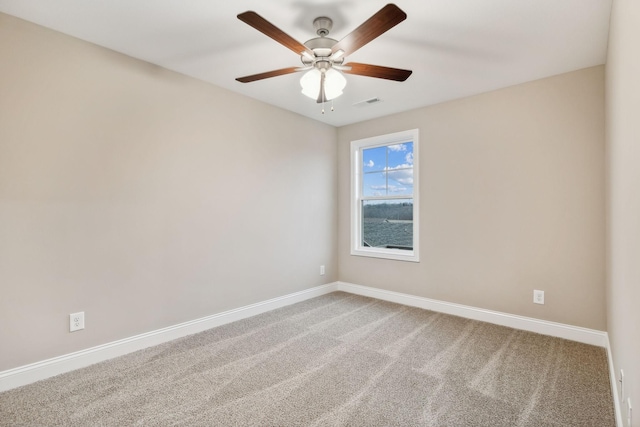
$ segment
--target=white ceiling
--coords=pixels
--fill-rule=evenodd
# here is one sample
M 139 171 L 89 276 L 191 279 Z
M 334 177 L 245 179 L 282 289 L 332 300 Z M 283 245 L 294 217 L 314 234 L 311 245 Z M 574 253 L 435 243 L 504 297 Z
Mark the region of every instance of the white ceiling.
M 299 56 L 236 18 L 239 13 L 252 9 L 301 43 L 316 36 L 311 22 L 318 16 L 329 16 L 335 22 L 330 37 L 340 40 L 385 5 L 387 0 L 269 0 L 0 0 L 0 11 L 199 79 L 335 126 L 339 126 L 484 92 L 604 63 L 606 58 L 611 0 L 398 0 L 394 2 L 409 15 L 406 20 L 348 57 L 345 62 L 358 62 L 414 70 L 410 78 L 403 83 L 347 74 L 348 83 L 343 95 L 334 101 L 335 111 L 322 114 L 320 105 L 300 93 L 299 73 L 243 84 L 234 78 L 272 70 L 301 65 Z M 360 107 L 353 104 L 378 96 L 383 102 Z

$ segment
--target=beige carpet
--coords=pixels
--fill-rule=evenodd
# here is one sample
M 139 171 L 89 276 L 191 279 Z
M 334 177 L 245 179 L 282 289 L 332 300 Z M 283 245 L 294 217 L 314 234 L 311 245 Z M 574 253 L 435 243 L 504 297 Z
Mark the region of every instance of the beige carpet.
M 336 292 L 62 375 L 0 394 L 0 426 L 166 426 L 170 425 L 235 426 L 577 426 L 615 426 L 605 349 L 349 294 Z

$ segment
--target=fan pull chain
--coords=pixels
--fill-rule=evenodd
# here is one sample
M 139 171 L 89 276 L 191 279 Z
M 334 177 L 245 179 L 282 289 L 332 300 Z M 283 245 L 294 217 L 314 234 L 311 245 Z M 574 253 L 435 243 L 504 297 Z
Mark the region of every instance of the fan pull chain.
M 331 109 L 328 111 L 334 111 L 333 104 L 333 98 L 331 101 Z M 323 102 L 322 105 L 322 114 L 324 114 L 324 106 L 325 102 Z
M 331 106 L 330 111 L 333 112 L 334 110 L 334 102 L 332 98 L 331 102 Z M 325 109 L 324 107 L 326 102 L 323 102 L 322 105 L 321 113 L 324 114 L 325 114 Z

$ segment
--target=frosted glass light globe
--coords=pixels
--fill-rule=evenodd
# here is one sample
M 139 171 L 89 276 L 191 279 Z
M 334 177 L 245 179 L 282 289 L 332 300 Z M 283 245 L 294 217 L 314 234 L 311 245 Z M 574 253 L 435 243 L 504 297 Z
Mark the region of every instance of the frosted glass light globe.
M 325 100 L 331 100 L 336 98 L 342 94 L 346 84 L 346 80 L 342 73 L 331 68 L 325 71 Z M 306 96 L 315 100 L 319 98 L 320 94 L 320 85 L 322 72 L 316 68 L 315 68 L 305 73 L 301 78 L 300 82 L 302 89 L 302 93 Z

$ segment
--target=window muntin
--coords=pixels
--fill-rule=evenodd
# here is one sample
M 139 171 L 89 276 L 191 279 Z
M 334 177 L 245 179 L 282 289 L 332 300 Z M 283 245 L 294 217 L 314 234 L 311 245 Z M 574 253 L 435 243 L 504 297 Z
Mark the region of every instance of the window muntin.
M 378 257 L 418 262 L 418 243 L 417 164 L 418 130 L 414 130 L 355 141 L 351 142 L 352 168 L 352 240 L 351 254 L 356 255 Z

